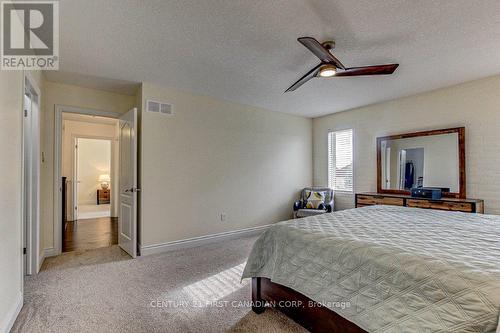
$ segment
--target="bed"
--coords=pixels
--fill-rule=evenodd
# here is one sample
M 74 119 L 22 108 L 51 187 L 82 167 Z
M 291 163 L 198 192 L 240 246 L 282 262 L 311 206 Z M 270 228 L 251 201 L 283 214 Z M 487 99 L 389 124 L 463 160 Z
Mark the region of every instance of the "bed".
M 311 331 L 355 332 L 500 332 L 498 325 L 500 309 L 500 216 L 494 216 L 392 206 L 370 206 L 282 222 L 268 229 L 255 243 L 241 278 L 252 278 L 254 311 L 262 312 L 264 300 L 275 306 Z

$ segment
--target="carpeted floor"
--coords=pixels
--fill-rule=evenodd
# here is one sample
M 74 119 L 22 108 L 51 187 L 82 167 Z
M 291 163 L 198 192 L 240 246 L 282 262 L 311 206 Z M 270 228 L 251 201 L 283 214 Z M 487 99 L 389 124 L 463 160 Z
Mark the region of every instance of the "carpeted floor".
M 177 251 L 131 259 L 116 246 L 94 250 L 66 253 L 58 257 L 47 259 L 39 275 L 25 279 L 25 304 L 11 332 L 232 332 L 236 333 L 249 332 L 275 333 L 288 332 L 306 332 L 303 328 L 278 312 L 269 309 L 263 314 L 257 315 L 252 312 L 249 305 L 251 291 L 249 281 L 240 282 L 241 271 L 255 238 L 251 237 Z

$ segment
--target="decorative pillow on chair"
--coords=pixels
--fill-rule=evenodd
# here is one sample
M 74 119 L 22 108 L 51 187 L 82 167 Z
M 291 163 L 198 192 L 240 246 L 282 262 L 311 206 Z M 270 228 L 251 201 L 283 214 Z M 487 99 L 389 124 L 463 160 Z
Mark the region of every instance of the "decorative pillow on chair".
M 309 209 L 317 209 L 321 208 L 320 206 L 324 207 L 324 204 L 326 193 L 322 191 L 313 191 L 307 190 L 305 191 L 306 201 L 306 208 Z

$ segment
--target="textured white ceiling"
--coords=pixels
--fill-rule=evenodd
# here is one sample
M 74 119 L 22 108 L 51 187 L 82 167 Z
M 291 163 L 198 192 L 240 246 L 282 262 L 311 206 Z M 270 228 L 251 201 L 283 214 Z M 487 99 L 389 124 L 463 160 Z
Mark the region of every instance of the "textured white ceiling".
M 61 55 L 60 69 L 64 71 L 136 82 L 147 81 L 179 89 L 283 112 L 312 117 L 413 94 L 500 73 L 500 0 L 486 0 L 291 0 L 61 0 L 60 5 Z M 284 90 L 319 61 L 295 40 L 301 36 L 312 36 L 320 40 L 335 38 L 337 45 L 335 54 L 347 67 L 397 62 L 401 65 L 394 76 L 325 79 L 314 79 L 295 92 L 284 94 Z
M 133 96 L 137 94 L 140 84 L 139 82 L 133 82 L 113 79 L 96 76 L 91 76 L 84 74 L 60 71 L 46 71 L 44 74 L 45 79 L 51 82 L 63 83 L 64 84 L 69 84 L 111 92 Z

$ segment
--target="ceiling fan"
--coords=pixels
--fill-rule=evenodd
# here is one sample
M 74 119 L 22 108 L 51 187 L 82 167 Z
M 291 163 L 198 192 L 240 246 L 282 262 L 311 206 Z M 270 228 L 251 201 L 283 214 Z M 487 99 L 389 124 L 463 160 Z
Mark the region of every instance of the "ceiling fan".
M 330 52 L 335 46 L 335 41 L 329 41 L 321 43 L 312 37 L 301 37 L 297 40 L 302 44 L 321 60 L 321 63 L 316 66 L 286 90 L 285 92 L 294 91 L 311 79 L 318 76 L 325 78 L 337 77 L 356 76 L 381 75 L 392 74 L 400 64 L 392 64 L 356 67 L 347 68 Z

